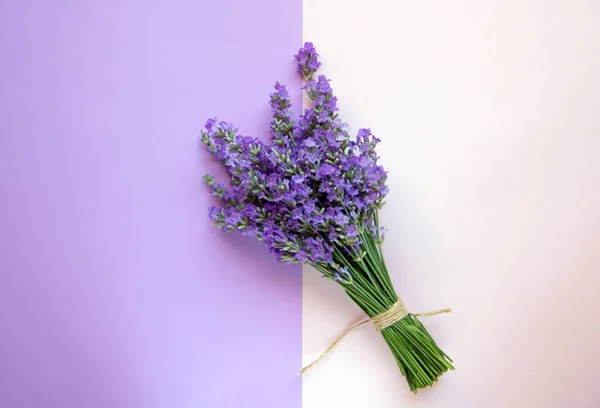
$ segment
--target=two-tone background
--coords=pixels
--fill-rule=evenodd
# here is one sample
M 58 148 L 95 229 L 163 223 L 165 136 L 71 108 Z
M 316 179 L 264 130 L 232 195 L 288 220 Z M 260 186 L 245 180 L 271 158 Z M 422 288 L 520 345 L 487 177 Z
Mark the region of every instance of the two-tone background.
M 596 1 L 376 1 L 336 0 L 14 1 L 1 0 L 0 9 L 0 408 L 381 408 L 404 407 L 475 408 L 599 408 L 600 286 L 600 4 Z M 306 39 L 314 42 L 322 56 L 324 73 L 331 77 L 345 119 L 355 129 L 368 126 L 383 140 L 380 153 L 389 172 L 391 193 L 381 218 L 388 229 L 385 250 L 396 287 L 410 309 L 418 312 L 452 306 L 453 314 L 429 318 L 425 323 L 441 346 L 455 359 L 457 368 L 435 387 L 416 396 L 410 394 L 382 339 L 368 326 L 350 335 L 320 364 L 301 379 L 298 370 L 317 356 L 336 335 L 363 316 L 337 288 L 313 271 L 275 263 L 256 242 L 234 235 L 224 235 L 209 225 L 206 208 L 211 202 L 200 176 L 218 168 L 200 149 L 198 135 L 206 118 L 214 116 L 234 122 L 244 134 L 268 136 L 268 96 L 276 79 L 288 84 L 298 109 L 302 101 L 292 56 Z

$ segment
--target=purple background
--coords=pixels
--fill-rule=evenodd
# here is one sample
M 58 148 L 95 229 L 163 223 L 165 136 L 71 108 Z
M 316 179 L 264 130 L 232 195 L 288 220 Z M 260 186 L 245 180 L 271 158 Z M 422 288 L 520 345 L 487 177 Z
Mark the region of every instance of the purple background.
M 301 281 L 300 268 L 281 265 L 270 258 L 258 243 L 235 235 L 224 235 L 208 224 L 207 207 L 211 201 L 200 179 L 205 171 L 217 169 L 200 148 L 198 134 L 207 117 L 216 115 L 237 124 L 244 134 L 268 134 L 268 95 L 276 78 L 288 83 L 299 106 L 299 84 L 291 57 L 301 44 L 301 0 L 63 1 L 0 1 L 0 407 L 114 408 L 251 407 L 300 408 L 301 400 Z

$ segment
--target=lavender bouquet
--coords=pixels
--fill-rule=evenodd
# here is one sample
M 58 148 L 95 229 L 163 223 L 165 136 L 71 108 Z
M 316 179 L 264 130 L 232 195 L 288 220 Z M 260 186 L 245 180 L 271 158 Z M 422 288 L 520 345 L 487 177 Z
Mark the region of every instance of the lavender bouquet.
M 432 385 L 442 374 L 453 367 L 450 359 L 437 345 L 415 314 L 408 313 L 393 287 L 382 252 L 383 230 L 379 225 L 378 214 L 388 190 L 386 185 L 387 173 L 379 163 L 376 147 L 380 141 L 367 129 L 360 129 L 355 139 L 350 138 L 347 124 L 339 119 L 337 103 L 328 79 L 322 75 L 315 79 L 314 75 L 320 65 L 317 52 L 311 43 L 306 43 L 296 56 L 299 72 L 305 81 L 304 88 L 313 105 L 297 118 L 292 114 L 290 98 L 285 86 L 277 83 L 269 99 L 273 117 L 271 124 L 271 145 L 254 138 L 240 135 L 232 124 L 209 119 L 201 134 L 203 143 L 224 167 L 231 179 L 229 189 L 209 175 L 204 177 L 214 196 L 221 199 L 223 205 L 210 207 L 209 214 L 215 225 L 227 232 L 237 230 L 243 234 L 257 237 L 279 261 L 293 263 L 308 263 L 326 278 L 336 282 L 367 315 L 386 341 L 412 391 Z

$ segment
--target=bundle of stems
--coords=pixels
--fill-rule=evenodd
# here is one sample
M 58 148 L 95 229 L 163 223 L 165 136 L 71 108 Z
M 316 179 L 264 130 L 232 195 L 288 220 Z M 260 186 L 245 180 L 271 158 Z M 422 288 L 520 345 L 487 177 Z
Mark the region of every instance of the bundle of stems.
M 414 314 L 407 313 L 393 287 L 382 253 L 382 235 L 377 214 L 388 192 L 386 171 L 379 163 L 376 147 L 381 141 L 367 128 L 358 129 L 355 139 L 351 137 L 348 125 L 339 118 L 337 100 L 328 78 L 323 75 L 313 78 L 320 65 L 317 52 L 312 43 L 306 42 L 296 55 L 297 69 L 305 81 L 304 89 L 312 104 L 298 118 L 291 110 L 291 98 L 285 86 L 277 82 L 269 102 L 273 116 L 271 124 L 271 145 L 258 139 L 241 135 L 231 123 L 219 122 L 214 118 L 208 119 L 201 136 L 206 148 L 222 164 L 230 178 L 230 187 L 220 183 L 211 175 L 204 176 L 212 194 L 221 200 L 209 208 L 209 215 L 215 225 L 226 232 L 237 231 L 261 240 L 270 252 L 281 262 L 310 264 L 343 287 L 347 294 L 369 317 L 374 326 L 381 331 L 412 391 L 432 385 L 446 371 L 453 368 L 450 358 L 439 348 Z
M 360 250 L 349 250 L 344 246 L 336 246 L 334 253 L 335 262 L 348 268 L 351 278 L 341 281 L 334 278 L 336 270 L 323 264 L 312 265 L 325 276 L 338 282 L 344 289 L 350 298 L 370 317 L 374 317 L 390 309 L 399 298 L 392 284 L 383 255 L 382 242 L 377 214 L 375 214 L 377 229 L 373 231 L 359 226 L 359 235 L 361 243 Z M 411 391 L 416 392 L 420 389 L 432 386 L 443 373 L 454 369 L 451 358 L 440 349 L 418 318 L 412 314 L 408 314 L 399 321 L 383 329 L 381 333 L 394 356 L 401 373 L 405 376 Z

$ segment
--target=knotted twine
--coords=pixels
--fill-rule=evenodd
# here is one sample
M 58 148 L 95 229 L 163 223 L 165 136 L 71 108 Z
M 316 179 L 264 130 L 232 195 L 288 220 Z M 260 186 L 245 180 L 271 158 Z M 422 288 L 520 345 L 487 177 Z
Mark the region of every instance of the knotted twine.
M 348 328 L 332 342 L 330 346 L 317 358 L 301 370 L 300 374 L 303 374 L 325 357 L 344 337 L 360 327 L 370 322 L 372 323 L 375 328 L 379 332 L 388 327 L 396 323 L 408 315 L 423 317 L 432 316 L 444 313 L 449 313 L 452 309 L 442 309 L 430 312 L 418 313 L 409 313 L 399 297 L 396 302 L 387 310 L 382 313 L 360 322 Z

